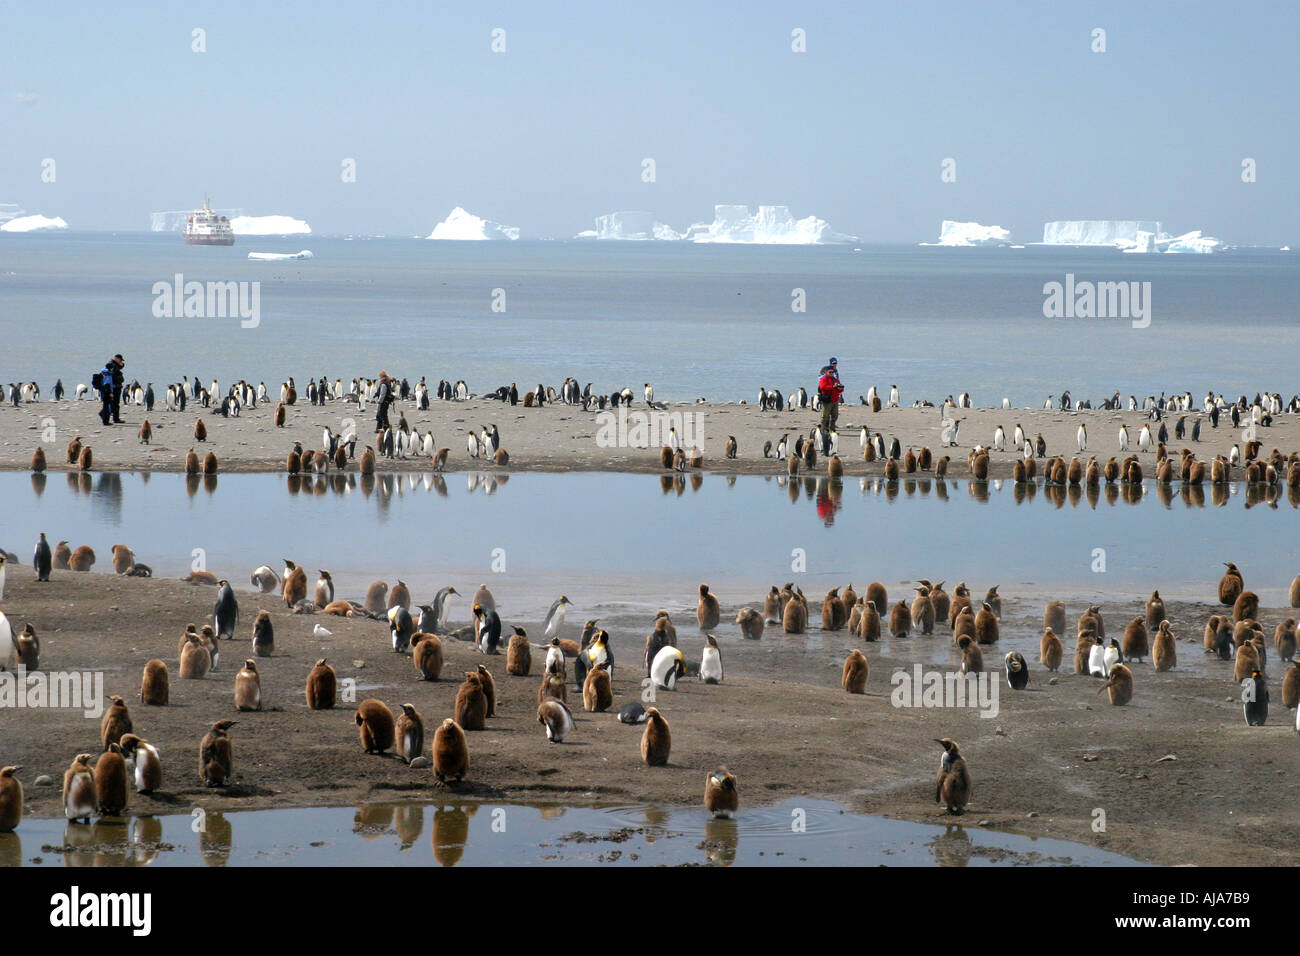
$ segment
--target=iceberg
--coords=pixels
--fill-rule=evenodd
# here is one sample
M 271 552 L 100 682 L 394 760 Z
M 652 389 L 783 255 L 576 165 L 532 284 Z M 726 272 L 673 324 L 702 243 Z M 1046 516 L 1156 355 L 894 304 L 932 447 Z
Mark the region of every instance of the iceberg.
M 941 225 L 939 241 L 932 243 L 919 243 L 923 246 L 955 246 L 959 247 L 993 245 L 998 246 L 1010 244 L 1011 235 L 1009 231 L 999 226 L 985 226 L 975 222 L 962 222 L 950 220 L 944 220 Z
M 637 241 L 660 240 L 670 241 L 680 239 L 681 235 L 669 226 L 656 220 L 651 213 L 643 211 L 617 211 L 609 214 L 596 217 L 594 230 L 585 230 L 576 237 L 606 240 L 626 240 Z
M 457 205 L 451 212 L 447 218 L 436 225 L 433 231 L 427 238 L 434 240 L 479 241 L 482 240 L 517 240 L 520 236 L 520 228 L 504 226 L 499 223 L 477 217 Z
M 1047 245 L 1128 246 L 1138 243 L 1138 232 L 1149 232 L 1158 237 L 1164 235 L 1161 222 L 1151 221 L 1123 220 L 1069 220 L 1048 222 L 1044 224 L 1043 243 Z
M 715 217 L 712 223 L 698 223 L 691 226 L 682 237 L 689 241 L 706 243 L 795 244 L 816 244 L 857 242 L 857 237 L 834 232 L 827 221 L 811 216 L 796 221 L 785 205 L 760 205 L 756 213 L 751 214 L 747 205 L 719 204 L 715 207 Z
M 247 257 L 249 260 L 270 261 L 299 260 L 314 259 L 313 253 L 309 250 L 302 250 L 296 253 L 280 253 L 258 252 L 250 252 Z
M 234 235 L 259 236 L 270 236 L 304 234 L 311 234 L 310 226 L 305 221 L 282 215 L 271 215 L 269 216 L 237 216 L 230 220 Z
M 34 215 L 12 218 L 0 225 L 0 231 L 20 233 L 35 231 L 55 229 L 67 229 L 68 225 L 61 217 L 50 218 L 39 214 Z
M 1167 253 L 1186 253 L 1207 254 L 1222 250 L 1222 241 L 1215 238 L 1204 236 L 1201 230 L 1194 230 L 1169 240 L 1164 250 Z

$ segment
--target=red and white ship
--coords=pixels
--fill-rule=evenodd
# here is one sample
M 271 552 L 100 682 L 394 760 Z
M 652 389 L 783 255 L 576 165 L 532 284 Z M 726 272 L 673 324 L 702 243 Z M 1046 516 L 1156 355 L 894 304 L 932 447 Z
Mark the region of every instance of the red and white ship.
M 210 207 L 208 198 L 205 196 L 202 209 L 194 211 L 187 219 L 184 231 L 185 240 L 187 244 L 230 246 L 234 244 L 235 236 L 228 217 L 216 213 Z

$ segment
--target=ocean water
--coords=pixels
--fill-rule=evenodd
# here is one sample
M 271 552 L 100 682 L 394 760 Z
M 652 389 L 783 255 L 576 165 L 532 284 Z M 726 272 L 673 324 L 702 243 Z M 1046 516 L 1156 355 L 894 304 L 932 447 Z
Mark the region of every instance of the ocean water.
M 1293 393 L 1300 328 L 1300 260 L 1294 254 L 1248 250 L 1213 256 L 1130 256 L 1093 248 L 953 249 L 883 246 L 792 247 L 600 242 L 437 243 L 410 238 L 242 237 L 229 248 L 186 246 L 178 234 L 0 234 L 0 381 L 37 380 L 47 394 L 57 376 L 69 387 L 84 381 L 114 352 L 126 355 L 128 377 L 159 384 L 190 376 L 260 382 L 379 373 L 466 381 L 476 393 L 510 383 L 559 385 L 568 374 L 602 392 L 651 381 L 664 401 L 753 399 L 759 386 L 811 389 L 827 357 L 837 356 L 850 402 L 873 386 L 900 385 L 904 404 L 969 391 L 976 404 L 1036 407 L 1068 387 L 1076 398 L 1167 392 Z M 1064 281 L 1068 273 L 1078 280 L 1151 282 L 1151 325 L 1138 330 L 1126 319 L 1046 319 L 1043 284 Z M 179 274 L 187 281 L 260 282 L 260 323 L 246 329 L 234 318 L 154 318 L 154 286 Z M 295 252 L 305 247 L 316 255 L 307 262 L 250 262 L 248 251 Z M 792 311 L 799 289 L 807 310 Z

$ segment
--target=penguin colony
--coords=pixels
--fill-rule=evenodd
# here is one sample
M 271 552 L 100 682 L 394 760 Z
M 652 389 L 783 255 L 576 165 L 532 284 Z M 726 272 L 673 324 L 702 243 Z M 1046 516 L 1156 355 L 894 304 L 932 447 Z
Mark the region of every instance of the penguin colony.
M 535 715 L 544 739 L 555 745 L 590 733 L 590 721 L 607 719 L 642 728 L 624 742 L 646 767 L 673 766 L 671 702 L 686 684 L 724 685 L 723 649 L 713 631 L 723 616 L 722 604 L 706 583 L 697 590 L 696 623 L 703 643 L 697 659 L 678 645 L 678 633 L 668 610 L 657 611 L 641 662 L 629 674 L 614 661 L 619 640 L 590 619 L 576 641 L 562 636 L 565 612 L 575 606 L 564 595 L 551 606 L 540 629 L 550 641 L 533 645 L 525 628 L 511 624 L 508 644 L 487 639 L 489 614 L 500 628 L 496 597 L 485 584 L 473 592 L 474 623 L 449 629 L 446 602 L 459 594 L 454 587 L 443 587 L 428 604 L 415 604 L 405 583 L 374 582 L 363 602 L 336 599 L 331 573 L 321 569 L 312 597 L 327 604 L 318 610 L 306 597 L 305 570 L 287 559 L 282 571 L 260 566 L 249 577 L 254 596 L 283 591 L 287 615 L 322 613 L 336 603 L 345 607 L 340 616 L 393 624 L 399 612 L 419 611 L 408 642 L 392 649 L 413 659 L 412 689 L 422 681 L 448 687 L 429 737 L 421 710 L 436 707 L 427 696 L 393 706 L 379 699 L 340 700 L 340 678 L 327 658 L 318 659 L 302 678 L 308 710 L 342 710 L 352 719 L 363 755 L 394 754 L 413 769 L 430 768 L 438 786 L 457 786 L 469 777 L 473 734 L 489 731 L 502 706 L 513 713 L 533 706 L 534 660 L 541 668 Z M 228 580 L 218 579 L 210 624 L 187 624 L 178 644 L 177 670 L 184 680 L 234 680 L 230 710 L 239 714 L 196 727 L 199 784 L 214 788 L 231 787 L 241 778 L 234 759 L 238 723 L 264 719 L 263 669 L 287 670 L 292 657 L 276 656 L 271 613 L 261 607 L 251 626 L 239 627 L 239 597 Z M 176 696 L 165 659 L 148 660 L 134 701 L 112 695 L 94 748 L 74 756 L 65 774 L 63 804 L 70 821 L 123 814 L 136 794 L 150 796 L 186 773 L 164 759 L 143 733 L 163 720 Z M 891 604 L 886 586 L 876 580 L 859 594 L 852 584 L 828 591 L 820 609 L 822 631 L 846 630 L 864 647 L 890 636 L 897 640 L 925 640 L 946 623 L 952 636 L 953 660 L 966 673 L 985 670 L 983 650 L 1000 642 L 1003 599 L 996 584 L 978 595 L 963 580 L 946 593 L 945 583 L 922 579 L 910 589 L 916 597 Z M 1151 674 L 1178 670 L 1177 636 L 1160 593 L 1154 590 L 1139 613 L 1108 637 L 1103 607 L 1091 605 L 1078 614 L 1073 672 L 1097 680 L 1096 694 L 1117 708 L 1139 701 Z M 1266 726 L 1271 696 L 1260 601 L 1235 563 L 1226 562 L 1214 596 L 1223 612 L 1209 616 L 1204 629 L 1203 654 L 1239 687 L 1245 724 Z M 1048 683 L 1040 675 L 1062 674 L 1068 618 L 1065 602 L 1051 601 L 1044 606 L 1037 666 L 1015 649 L 1000 657 L 1002 677 L 1011 693 Z M 742 640 L 762 639 L 752 622 L 800 635 L 808 629 L 807 598 L 792 581 L 735 614 Z M 972 799 L 972 778 L 962 746 L 943 736 L 934 799 L 942 812 L 963 813 Z M 1289 710 L 1300 704 L 1300 663 L 1296 662 L 1296 620 L 1290 617 L 1273 626 L 1273 652 L 1286 669 L 1281 702 Z M 33 624 L 19 631 L 0 613 L 0 634 L 11 647 L 7 666 L 35 668 L 42 650 Z M 735 814 L 738 803 L 736 776 L 724 767 L 705 775 L 705 807 L 719 816 Z M 19 765 L 0 769 L 0 833 L 21 823 L 23 793 Z M 842 659 L 841 687 L 848 694 L 871 697 L 871 661 L 859 646 Z M 472 648 L 486 662 L 464 671 L 453 692 L 442 676 L 444 639 Z M 221 666 L 221 645 L 247 639 L 254 653 L 232 673 Z M 32 554 L 38 584 L 49 580 L 54 559 L 42 534 Z M 639 695 L 641 672 L 662 695 L 650 707 L 617 698 Z M 120 544 L 111 548 L 119 575 L 136 566 L 134 552 Z M 1289 603 L 1300 606 L 1299 574 L 1290 584 Z M 570 691 L 581 699 L 581 721 L 569 703 Z

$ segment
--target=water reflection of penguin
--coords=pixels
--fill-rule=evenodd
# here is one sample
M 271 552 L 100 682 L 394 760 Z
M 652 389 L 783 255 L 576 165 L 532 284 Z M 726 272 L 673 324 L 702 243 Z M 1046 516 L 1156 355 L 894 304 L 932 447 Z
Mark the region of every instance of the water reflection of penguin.
M 930 844 L 933 849 L 936 865 L 948 867 L 963 867 L 969 865 L 972 852 L 971 839 L 962 826 L 948 825 L 943 834 L 937 836 Z
M 432 830 L 432 849 L 435 860 L 440 864 L 448 867 L 457 865 L 463 857 L 467 845 L 469 833 L 469 816 L 462 807 L 438 808 L 433 813 Z
M 727 817 L 714 817 L 706 820 L 703 847 L 709 862 L 714 865 L 727 866 L 734 864 L 737 855 L 739 828 L 735 820 Z
M 207 866 L 226 866 L 229 860 L 233 845 L 233 827 L 229 819 L 222 812 L 208 811 L 203 818 L 203 826 L 199 832 L 199 846 L 201 857 Z

